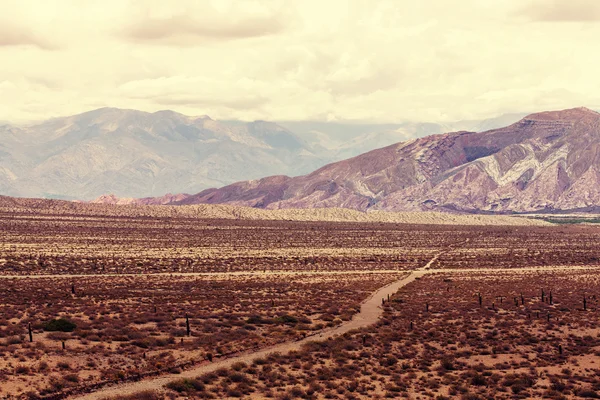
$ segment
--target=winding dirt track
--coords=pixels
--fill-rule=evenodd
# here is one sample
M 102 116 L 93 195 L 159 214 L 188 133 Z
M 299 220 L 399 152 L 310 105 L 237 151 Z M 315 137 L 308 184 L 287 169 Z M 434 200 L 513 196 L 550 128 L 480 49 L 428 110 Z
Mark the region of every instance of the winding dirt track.
M 422 275 L 424 271 L 418 270 L 410 273 L 405 277 L 379 289 L 362 303 L 360 312 L 354 315 L 353 319 L 336 327 L 323 330 L 319 333 L 298 341 L 286 342 L 249 353 L 209 363 L 202 364 L 178 374 L 170 374 L 151 379 L 128 383 L 104 388 L 92 393 L 74 398 L 89 400 L 131 394 L 146 390 L 159 390 L 167 383 L 173 380 L 185 378 L 191 378 L 226 367 L 238 362 L 250 362 L 255 359 L 263 357 L 276 352 L 285 353 L 300 349 L 302 345 L 312 341 L 322 341 L 358 328 L 365 327 L 375 323 L 383 313 L 383 309 L 380 307 L 382 299 L 397 292 L 400 288 L 415 280 L 415 278 Z M 427 264 L 428 267 L 435 258 Z
M 316 334 L 299 341 L 292 341 L 283 343 L 252 352 L 244 353 L 233 357 L 220 360 L 211 363 L 207 362 L 178 374 L 170 374 L 136 382 L 132 382 L 103 388 L 95 392 L 72 398 L 91 400 L 95 400 L 132 394 L 138 392 L 148 390 L 155 390 L 160 391 L 164 385 L 171 381 L 184 378 L 194 378 L 205 373 L 228 367 L 237 362 L 251 362 L 255 359 L 264 357 L 275 352 L 283 353 L 298 350 L 305 344 L 312 341 L 323 341 L 345 333 L 352 330 L 372 325 L 379 319 L 383 312 L 381 305 L 383 299 L 394 294 L 401 288 L 426 274 L 441 273 L 488 272 L 511 272 L 555 271 L 579 269 L 589 269 L 589 267 L 563 266 L 551 266 L 527 268 L 501 269 L 490 268 L 482 269 L 429 269 L 443 252 L 436 255 L 425 265 L 419 269 L 408 272 L 408 275 L 401 279 L 379 289 L 361 304 L 360 312 L 354 315 L 353 319 L 336 327 L 323 330 Z

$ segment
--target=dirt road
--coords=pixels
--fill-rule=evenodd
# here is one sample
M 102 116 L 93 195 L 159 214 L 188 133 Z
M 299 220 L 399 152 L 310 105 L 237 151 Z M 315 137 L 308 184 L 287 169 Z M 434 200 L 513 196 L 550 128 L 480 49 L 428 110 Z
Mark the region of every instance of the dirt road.
M 413 271 L 403 278 L 377 290 L 367 300 L 362 303 L 360 312 L 354 315 L 352 319 L 334 328 L 326 329 L 317 334 L 298 341 L 286 342 L 257 351 L 225 359 L 203 364 L 178 374 L 171 374 L 151 379 L 128 383 L 104 388 L 95 392 L 74 398 L 90 400 L 135 393 L 146 390 L 161 390 L 164 385 L 172 380 L 195 377 L 221 368 L 228 367 L 237 362 L 250 362 L 255 359 L 263 357 L 275 352 L 286 353 L 293 350 L 299 350 L 303 344 L 313 341 L 322 341 L 355 329 L 368 326 L 375 323 L 383 312 L 381 305 L 381 299 L 394 294 L 402 287 L 410 283 L 426 272 L 420 271 Z
M 381 305 L 383 299 L 394 294 L 401 288 L 412 282 L 416 279 L 427 274 L 442 273 L 457 273 L 484 272 L 489 273 L 512 272 L 554 271 L 580 269 L 589 269 L 589 267 L 565 266 L 550 266 L 527 268 L 501 269 L 491 268 L 487 269 L 430 269 L 431 265 L 435 262 L 442 253 L 439 253 L 420 269 L 409 272 L 403 278 L 377 290 L 366 300 L 362 303 L 360 311 L 352 319 L 334 328 L 326 329 L 316 334 L 299 341 L 287 342 L 256 351 L 209 363 L 202 364 L 178 374 L 165 375 L 155 378 L 103 388 L 96 392 L 73 398 L 85 400 L 94 400 L 131 394 L 146 390 L 162 390 L 164 385 L 172 380 L 196 377 L 205 373 L 228 367 L 237 362 L 251 362 L 255 359 L 264 357 L 275 352 L 284 353 L 300 349 L 302 345 L 311 341 L 322 341 L 345 333 L 349 331 L 374 324 L 384 312 Z

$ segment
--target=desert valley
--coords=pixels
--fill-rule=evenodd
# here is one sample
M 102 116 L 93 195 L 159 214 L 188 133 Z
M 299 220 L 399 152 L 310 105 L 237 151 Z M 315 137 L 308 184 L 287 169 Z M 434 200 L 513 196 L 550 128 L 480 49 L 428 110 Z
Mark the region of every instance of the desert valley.
M 325 166 L 307 175 L 293 178 L 275 176 L 195 193 L 123 201 L 111 194 L 88 202 L 0 196 L 0 285 L 2 289 L 0 336 L 0 391 L 6 399 L 221 399 L 228 398 L 271 399 L 373 399 L 384 398 L 433 399 L 600 398 L 599 254 L 598 191 L 596 143 L 600 143 L 600 113 L 584 108 L 529 115 L 507 127 L 481 132 L 455 132 L 403 142 Z
M 600 0 L 427 0 L 300 0 L 127 0 L 0 0 L 0 379 L 0 400 L 296 400 L 419 400 L 600 399 L 600 117 L 599 74 Z
M 416 212 L 364 214 L 349 210 L 322 209 L 316 218 L 313 210 L 282 210 L 273 219 L 264 218 L 266 211 L 228 206 L 155 206 L 85 204 L 54 200 L 32 200 L 0 197 L 2 294 L 2 349 L 0 390 L 9 398 L 53 399 L 302 398 L 582 398 L 595 396 L 599 388 L 596 359 L 600 287 L 597 278 L 599 229 L 592 225 L 555 224 L 524 216 L 454 215 Z

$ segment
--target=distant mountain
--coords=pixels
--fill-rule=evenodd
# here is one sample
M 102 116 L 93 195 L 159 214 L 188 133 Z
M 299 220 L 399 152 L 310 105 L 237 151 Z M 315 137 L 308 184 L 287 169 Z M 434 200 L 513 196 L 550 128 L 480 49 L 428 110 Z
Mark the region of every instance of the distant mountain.
M 361 210 L 444 210 L 521 212 L 582 209 L 600 207 L 600 114 L 585 107 L 566 110 L 532 114 L 507 127 L 481 132 L 462 131 L 435 135 L 403 142 L 365 153 L 356 157 L 327 165 L 307 175 L 293 178 L 281 175 L 237 183 L 218 189 L 209 189 L 180 201 L 175 204 L 216 203 L 274 209 L 283 208 L 343 207 Z
M 104 108 L 73 116 L 53 119 L 23 128 L 0 123 L 0 194 L 24 197 L 37 197 L 88 200 L 103 196 L 99 202 L 131 202 L 142 196 L 162 196 L 158 199 L 147 198 L 139 201 L 160 203 L 170 200 L 161 195 L 168 192 L 195 193 L 207 188 L 225 186 L 234 182 L 278 174 L 296 176 L 308 173 L 328 163 L 346 158 L 400 141 L 449 130 L 451 126 L 425 123 L 381 124 L 358 124 L 303 122 L 276 123 L 263 121 L 248 122 L 232 121 L 216 121 L 206 116 L 190 117 L 171 111 L 146 112 L 111 108 Z M 482 121 L 471 121 L 459 124 L 474 127 Z
M 158 197 L 134 198 L 119 198 L 113 194 L 98 196 L 100 197 L 85 203 L 96 204 L 119 205 L 164 205 L 182 201 L 191 196 L 187 194 L 173 194 L 169 193 L 165 195 Z
M 376 124 L 302 121 L 281 121 L 277 123 L 301 137 L 314 148 L 325 150 L 330 156 L 332 161 L 343 160 L 379 148 L 410 139 L 447 132 L 463 130 L 478 132 L 504 127 L 517 121 L 524 117 L 526 113 L 514 113 L 512 114 L 504 114 L 498 117 L 482 120 L 461 121 L 442 124 L 434 123 L 423 123 L 409 122 L 394 124 Z
M 254 178 L 276 173 L 296 175 L 308 172 L 331 160 L 315 151 L 297 135 L 275 123 L 260 121 L 248 123 L 215 121 L 207 117 L 189 117 L 171 111 L 147 112 L 109 108 L 104 108 L 70 117 L 53 119 L 39 124 L 23 128 L 8 125 L 0 126 L 0 194 L 17 196 L 89 199 L 108 193 L 126 197 L 155 196 L 174 190 L 193 193 L 208 187 L 221 186 L 240 180 Z

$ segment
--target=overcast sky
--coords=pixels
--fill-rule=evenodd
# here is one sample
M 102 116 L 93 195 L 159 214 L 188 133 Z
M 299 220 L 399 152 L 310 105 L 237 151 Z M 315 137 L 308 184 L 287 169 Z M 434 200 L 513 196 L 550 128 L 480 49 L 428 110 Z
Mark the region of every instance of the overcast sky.
M 594 0 L 367 0 L 207 1 L 44 0 L 0 0 L 0 120 L 21 121 L 73 114 L 105 106 L 146 110 L 170 109 L 190 115 L 207 114 L 217 119 L 316 120 L 358 120 L 378 122 L 397 122 L 405 120 L 438 122 L 489 117 L 509 112 L 523 112 L 584 106 L 600 109 L 600 1 Z

